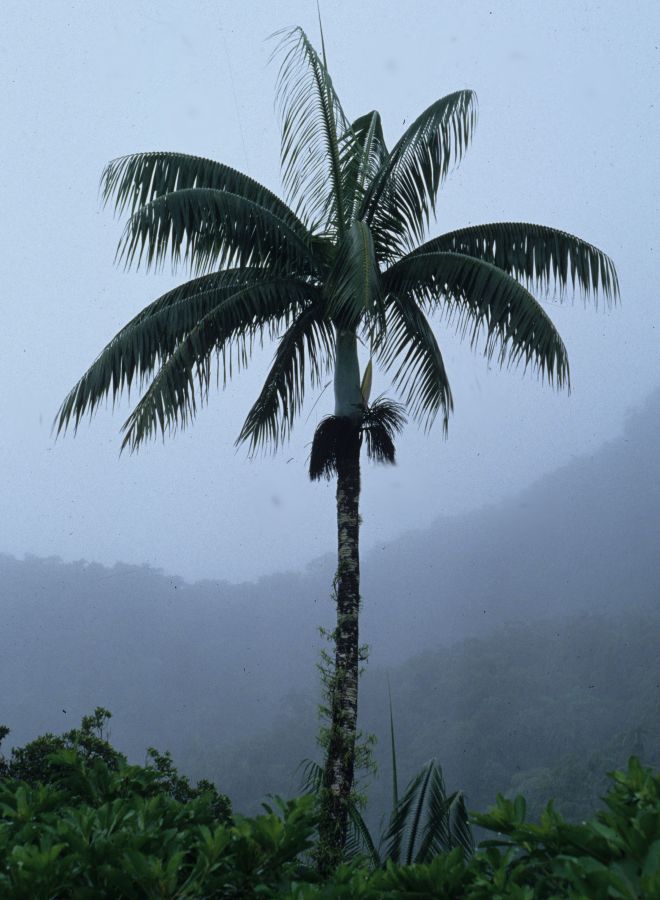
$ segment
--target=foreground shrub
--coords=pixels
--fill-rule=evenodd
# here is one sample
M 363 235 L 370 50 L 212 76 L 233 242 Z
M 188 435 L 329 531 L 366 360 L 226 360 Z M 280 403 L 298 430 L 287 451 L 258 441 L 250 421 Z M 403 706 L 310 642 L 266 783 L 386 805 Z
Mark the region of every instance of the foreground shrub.
M 119 762 L 115 770 L 100 758 L 88 762 L 69 749 L 53 755 L 51 762 L 58 772 L 57 783 L 42 785 L 4 779 L 0 783 L 0 897 L 34 899 L 38 898 L 247 897 L 290 881 L 301 868 L 298 857 L 310 847 L 314 826 L 311 801 L 306 799 L 282 805 L 278 816 L 274 812 L 252 819 L 218 817 L 216 794 L 208 792 L 182 803 L 162 788 L 160 772 Z
M 660 898 L 660 778 L 631 758 L 627 771 L 613 773 L 604 808 L 594 819 L 579 825 L 567 823 L 549 804 L 538 825 L 525 822 L 525 800 L 498 797 L 496 805 L 485 815 L 472 815 L 472 822 L 496 834 L 469 857 L 459 846 L 428 861 L 406 865 L 390 860 L 375 866 L 373 854 L 356 858 L 338 868 L 330 879 L 320 882 L 312 864 L 316 825 L 315 799 L 309 795 L 287 803 L 277 801 L 256 819 L 231 815 L 227 801 L 212 786 L 192 788 L 175 770 L 169 757 L 153 753 L 148 767 L 130 766 L 119 753 L 71 739 L 71 733 L 52 753 L 43 754 L 52 736 L 13 753 L 0 778 L 0 897 L 34 900 L 62 898 L 274 898 L 344 900 L 406 897 L 535 900 L 539 898 Z

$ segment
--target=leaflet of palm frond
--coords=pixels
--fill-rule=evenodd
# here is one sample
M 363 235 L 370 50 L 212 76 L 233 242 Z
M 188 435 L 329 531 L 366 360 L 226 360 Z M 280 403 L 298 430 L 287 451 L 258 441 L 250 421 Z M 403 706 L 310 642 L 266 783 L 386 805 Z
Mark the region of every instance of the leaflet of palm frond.
M 392 382 L 413 419 L 429 431 L 439 411 L 442 417 L 443 431 L 447 435 L 449 415 L 453 409 L 453 398 L 441 351 L 431 325 L 423 311 L 414 300 L 404 293 L 398 294 L 391 292 L 387 299 L 387 330 L 379 338 L 374 349 L 378 360 L 392 376 Z
M 393 712 L 393 708 L 389 675 L 387 677 L 389 706 L 390 744 L 392 772 L 392 810 L 396 809 L 399 803 L 398 782 L 398 772 L 396 750 L 395 730 Z
M 429 862 L 434 856 L 451 848 L 451 842 L 449 832 L 449 811 L 451 803 L 455 795 L 447 797 L 441 769 L 433 759 L 430 764 L 431 776 L 426 807 L 426 816 L 420 845 L 415 858 L 415 862 Z
M 321 789 L 323 782 L 323 769 L 316 761 L 309 759 L 304 759 L 297 768 L 302 769 L 301 778 L 301 786 L 303 793 L 310 793 L 317 794 Z
M 411 865 L 415 858 L 415 850 L 417 846 L 418 838 L 421 834 L 422 820 L 422 815 L 427 803 L 429 789 L 432 782 L 435 770 L 435 761 L 431 760 L 423 771 L 424 776 L 420 782 L 415 794 L 415 800 L 411 809 L 411 814 L 407 832 L 407 847 L 405 861 L 406 865 Z
M 349 806 L 349 830 L 345 852 L 345 857 L 349 859 L 358 855 L 366 855 L 373 868 L 379 868 L 382 862 L 368 827 L 355 803 L 351 802 Z

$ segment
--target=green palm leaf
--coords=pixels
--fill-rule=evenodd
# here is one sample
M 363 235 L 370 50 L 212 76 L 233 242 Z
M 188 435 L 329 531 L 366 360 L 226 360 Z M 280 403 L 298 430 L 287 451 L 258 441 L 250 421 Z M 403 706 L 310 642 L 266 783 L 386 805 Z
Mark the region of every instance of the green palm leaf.
M 554 283 L 562 293 L 569 285 L 588 295 L 602 291 L 608 301 L 616 299 L 619 291 L 616 271 L 611 258 L 594 246 L 573 235 L 550 227 L 525 223 L 504 222 L 474 226 L 447 233 L 426 243 L 418 249 L 417 253 L 454 252 L 476 257 L 494 265 L 531 287 L 535 283 L 547 288 Z
M 454 325 L 462 338 L 469 337 L 472 346 L 476 347 L 484 335 L 484 354 L 491 360 L 497 350 L 499 365 L 522 363 L 533 368 L 559 387 L 570 384 L 568 357 L 564 344 L 550 319 L 535 298 L 519 283 L 493 264 L 463 254 L 439 253 L 412 253 L 390 268 L 384 277 L 384 289 L 400 297 L 404 295 L 428 309 L 441 312 L 449 323 Z
M 103 399 L 111 395 L 113 403 L 125 388 L 129 393 L 134 382 L 141 383 L 156 371 L 163 359 L 167 358 L 203 317 L 223 303 L 240 288 L 256 282 L 273 282 L 273 277 L 267 271 L 247 268 L 227 270 L 192 280 L 168 292 L 149 305 L 130 321 L 108 344 L 69 394 L 58 412 L 55 422 L 57 434 L 65 430 L 71 422 L 75 430 L 86 413 L 92 414 Z M 283 306 L 266 305 L 259 315 L 249 303 L 243 310 L 247 320 L 267 322 L 271 314 L 283 315 L 288 302 Z M 235 322 L 240 323 L 236 312 L 231 312 Z
M 451 842 L 449 830 L 449 811 L 455 795 L 447 797 L 441 769 L 434 764 L 429 789 L 427 815 L 422 840 L 414 862 L 425 863 L 430 862 L 438 853 L 448 851 L 451 847 Z
M 351 127 L 354 138 L 358 145 L 357 152 L 351 154 L 347 161 L 344 178 L 347 194 L 352 192 L 353 198 L 353 209 L 352 218 L 357 218 L 368 187 L 383 164 L 388 155 L 385 143 L 380 114 L 375 110 L 354 121 Z
M 346 857 L 350 859 L 351 855 L 356 855 L 360 853 L 366 854 L 372 867 L 375 869 L 381 867 L 381 859 L 370 832 L 359 810 L 355 804 L 351 803 L 349 807 L 349 816 L 350 828 L 347 840 L 347 850 Z
M 219 272 L 193 280 L 166 293 L 144 309 L 113 338 L 66 397 L 56 417 L 54 426 L 58 434 L 72 424 L 75 432 L 86 412 L 91 416 L 102 401 L 110 395 L 114 403 L 125 388 L 129 394 L 134 382 L 139 385 L 156 372 L 162 363 L 208 314 L 214 312 L 223 317 L 226 334 L 232 334 L 235 345 L 243 358 L 249 350 L 244 340 L 239 340 L 246 337 L 248 329 L 268 329 L 272 318 L 275 322 L 289 314 L 290 301 L 286 289 L 291 288 L 294 295 L 308 289 L 290 280 L 274 277 L 268 272 L 257 269 L 238 269 Z M 249 285 L 261 285 L 261 291 L 246 294 L 242 290 Z
M 408 785 L 396 808 L 393 809 L 388 827 L 383 837 L 383 843 L 385 844 L 384 859 L 390 859 L 395 863 L 401 862 L 402 848 L 406 835 L 410 836 L 410 828 L 411 816 L 415 815 L 420 789 L 429 776 L 428 763 L 412 780 Z
M 187 154 L 160 151 L 128 155 L 111 161 L 104 169 L 101 180 L 102 201 L 107 205 L 113 197 L 115 211 L 120 214 L 127 209 L 132 214 L 141 207 L 164 195 L 190 188 L 203 188 L 226 191 L 231 194 L 235 194 L 269 210 L 283 222 L 304 241 L 308 240 L 308 232 L 303 224 L 280 198 L 261 184 L 241 172 L 219 162 Z
M 203 188 L 188 188 L 161 196 L 139 208 L 129 219 L 118 249 L 118 256 L 127 265 L 145 263 L 147 267 L 159 266 L 170 256 L 175 266 L 183 261 L 200 274 L 210 269 L 234 265 L 245 266 L 257 265 L 297 274 L 310 274 L 315 268 L 310 239 L 304 239 L 273 211 L 239 195 L 219 190 Z
M 353 141 L 348 122 L 344 114 L 327 69 L 301 28 L 296 28 L 285 33 L 276 52 L 282 54 L 277 86 L 277 102 L 282 120 L 281 155 L 285 192 L 305 222 L 312 223 L 309 230 L 315 230 L 322 221 L 325 228 L 341 234 L 345 227 L 347 216 L 342 170 L 346 167 L 345 152 L 351 152 Z
M 422 814 L 426 802 L 427 794 L 434 772 L 434 764 L 432 760 L 422 771 L 423 776 L 415 793 L 415 797 L 414 802 L 411 808 L 412 816 L 408 824 L 408 839 L 405 860 L 406 865 L 410 865 L 413 863 L 414 853 L 421 822 Z
M 431 427 L 438 412 L 442 410 L 443 430 L 447 432 L 449 415 L 453 408 L 453 399 L 441 352 L 431 326 L 419 305 L 404 292 L 391 293 L 387 297 L 386 329 L 376 346 L 377 358 L 387 371 L 391 371 L 393 383 L 401 395 L 412 417 L 427 429 Z
M 272 337 L 280 325 L 288 325 L 294 316 L 301 317 L 314 295 L 314 289 L 305 283 L 285 278 L 273 278 L 268 282 L 245 284 L 199 320 L 164 361 L 152 382 L 123 427 L 124 435 L 122 447 L 135 450 L 147 439 L 158 433 L 172 432 L 178 427 L 185 427 L 195 416 L 198 403 L 206 401 L 211 380 L 211 355 L 215 351 L 222 362 L 224 380 L 230 376 L 234 367 L 241 369 L 247 363 L 253 340 L 267 328 Z
M 322 303 L 318 300 L 299 314 L 280 339 L 273 362 L 259 396 L 249 412 L 236 443 L 248 441 L 251 452 L 271 441 L 275 448 L 289 434 L 296 414 L 302 406 L 307 377 L 313 386 L 318 385 L 332 364 L 334 351 L 334 330 L 325 315 Z
M 470 91 L 459 91 L 438 100 L 425 110 L 407 130 L 392 150 L 374 178 L 364 199 L 360 217 L 373 226 L 375 236 L 379 237 L 378 247 L 383 258 L 390 258 L 393 247 L 400 252 L 411 245 L 411 239 L 422 240 L 431 215 L 434 211 L 438 190 L 451 165 L 461 159 L 468 145 L 476 120 L 476 95 Z
M 462 791 L 458 791 L 450 798 L 449 817 L 449 835 L 451 842 L 451 846 L 457 846 L 461 847 L 466 858 L 468 858 L 473 855 L 475 847 L 474 838 L 470 825 L 468 812 L 465 803 L 465 796 Z

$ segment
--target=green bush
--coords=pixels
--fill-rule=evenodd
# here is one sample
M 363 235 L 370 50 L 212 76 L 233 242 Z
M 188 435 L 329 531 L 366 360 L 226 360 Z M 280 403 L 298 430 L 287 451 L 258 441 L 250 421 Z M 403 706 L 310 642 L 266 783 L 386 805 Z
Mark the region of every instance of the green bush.
M 169 756 L 152 753 L 149 767 L 132 766 L 99 735 L 99 711 L 79 729 L 58 739 L 48 735 L 13 753 L 0 772 L 0 897 L 34 900 L 62 898 L 296 898 L 362 898 L 368 900 L 399 897 L 534 900 L 538 898 L 660 898 L 660 777 L 631 758 L 626 772 L 614 772 L 603 810 L 593 820 L 577 825 L 566 822 L 549 804 L 538 824 L 527 823 L 524 798 L 506 799 L 500 795 L 488 814 L 471 816 L 473 823 L 495 834 L 468 858 L 460 847 L 438 855 L 429 862 L 405 865 L 389 861 L 375 868 L 368 857 L 357 858 L 341 866 L 330 879 L 320 882 L 311 863 L 316 824 L 315 801 L 310 795 L 287 803 L 277 801 L 260 816 L 251 819 L 231 814 L 227 800 L 210 786 L 191 787 L 175 770 Z

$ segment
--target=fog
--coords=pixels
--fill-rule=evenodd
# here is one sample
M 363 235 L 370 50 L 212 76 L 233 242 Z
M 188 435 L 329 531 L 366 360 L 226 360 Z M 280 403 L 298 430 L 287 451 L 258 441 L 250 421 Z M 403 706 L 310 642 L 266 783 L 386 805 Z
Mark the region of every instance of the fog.
M 310 442 L 317 422 L 331 410 L 331 390 L 310 394 L 288 445 L 274 454 L 252 458 L 234 443 L 271 360 L 273 347 L 257 349 L 248 370 L 211 397 L 189 429 L 120 456 L 121 426 L 132 406 L 126 399 L 56 441 L 50 427 L 64 396 L 118 329 L 150 301 L 186 278 L 186 271 L 126 272 L 112 262 L 123 225 L 98 201 L 99 176 L 108 160 L 131 152 L 170 149 L 222 160 L 279 192 L 279 127 L 273 106 L 275 75 L 268 34 L 298 23 L 319 43 L 314 2 L 228 4 L 222 0 L 27 4 L 5 0 L 0 11 L 0 76 L 5 87 L 0 177 L 3 309 L 0 559 L 0 722 L 10 726 L 13 745 L 73 725 L 97 704 L 113 710 L 113 741 L 136 760 L 150 744 L 172 750 L 185 771 L 217 779 L 220 788 L 251 809 L 267 790 L 293 791 L 295 766 L 314 746 L 321 625 L 330 625 L 335 525 L 334 483 L 310 484 L 306 474 Z M 594 727 L 575 737 L 575 753 L 607 764 L 626 753 L 635 728 L 656 737 L 660 672 L 652 649 L 658 630 L 660 501 L 658 238 L 659 61 L 657 4 L 493 3 L 342 3 L 321 6 L 329 68 L 350 119 L 377 107 L 390 141 L 436 97 L 466 87 L 479 95 L 479 121 L 473 145 L 441 190 L 435 233 L 485 221 L 536 221 L 579 235 L 612 256 L 620 278 L 621 302 L 612 307 L 542 298 L 569 350 L 572 392 L 557 392 L 520 369 L 499 370 L 449 332 L 438 333 L 456 402 L 446 441 L 438 424 L 428 435 L 410 424 L 397 444 L 397 467 L 363 467 L 363 638 L 372 648 L 362 707 L 364 726 L 386 743 L 385 671 L 399 700 L 406 769 L 442 751 L 451 777 L 485 804 L 489 789 L 475 777 L 484 755 L 461 767 L 459 747 L 479 743 L 471 729 L 490 728 L 488 717 L 471 720 L 465 708 L 437 709 L 456 739 L 443 747 L 411 714 L 439 684 L 444 659 L 461 675 L 444 687 L 467 697 L 466 682 L 481 683 L 467 661 L 504 653 L 492 665 L 511 674 L 497 687 L 499 710 L 516 679 L 530 679 L 509 734 L 512 745 L 552 687 L 554 659 L 563 660 L 556 699 L 574 711 L 561 723 L 558 705 L 547 715 L 558 738 L 545 753 L 523 740 L 522 759 L 508 765 L 504 738 L 487 773 L 492 795 L 521 781 L 534 794 L 562 783 L 580 708 Z M 513 659 L 527 645 L 539 646 L 547 678 Z M 377 374 L 372 393 L 390 392 L 388 380 Z M 572 812 L 582 815 L 598 786 Z M 586 687 L 598 678 L 602 695 Z M 613 665 L 605 678 L 603 653 Z
M 379 738 L 381 759 L 387 745 L 387 671 L 398 707 L 403 772 L 437 754 L 453 780 L 469 792 L 475 803 L 493 801 L 493 783 L 504 790 L 520 771 L 531 784 L 543 768 L 547 791 L 557 794 L 556 776 L 545 771 L 608 750 L 607 765 L 621 764 L 641 728 L 648 761 L 657 764 L 660 670 L 658 666 L 660 557 L 656 552 L 660 521 L 660 483 L 655 475 L 660 454 L 660 390 L 627 420 L 623 436 L 566 466 L 491 509 L 442 519 L 365 554 L 362 639 L 372 647 L 361 706 L 362 727 Z M 332 557 L 318 559 L 303 571 L 266 577 L 253 584 L 202 581 L 192 584 L 145 567 L 115 566 L 4 556 L 0 558 L 4 621 L 0 682 L 4 685 L 3 712 L 16 746 L 46 729 L 59 732 L 100 703 L 113 711 L 112 738 L 134 760 L 141 761 L 148 745 L 171 750 L 184 771 L 213 778 L 244 809 L 254 810 L 269 791 L 296 792 L 296 769 L 303 758 L 315 755 L 321 640 L 317 626 L 332 624 Z M 483 728 L 484 742 L 465 737 L 465 727 Z M 591 785 L 594 803 L 603 783 Z

